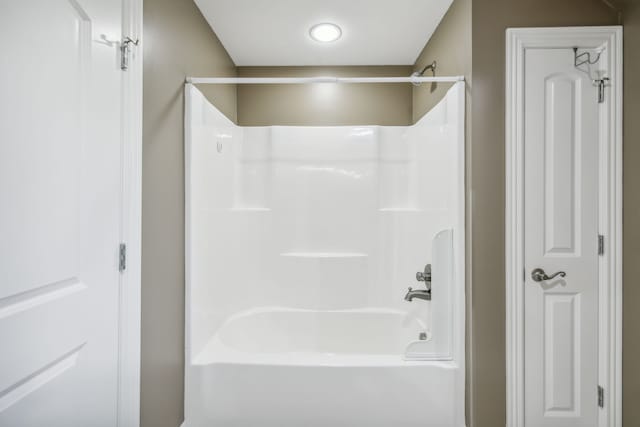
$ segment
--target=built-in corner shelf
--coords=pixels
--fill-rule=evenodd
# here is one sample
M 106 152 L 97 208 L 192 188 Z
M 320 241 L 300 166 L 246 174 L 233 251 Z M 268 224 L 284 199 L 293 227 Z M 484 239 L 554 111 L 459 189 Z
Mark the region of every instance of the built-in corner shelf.
M 285 257 L 299 258 L 322 259 L 352 258 L 361 258 L 369 256 L 365 253 L 353 252 L 286 252 L 279 255 Z
M 260 207 L 233 207 L 228 209 L 231 212 L 268 212 L 272 210 L 270 208 Z
M 387 208 L 381 208 L 380 207 L 379 212 L 389 212 L 393 213 L 400 212 L 415 213 L 424 211 L 422 209 L 407 207 L 389 207 Z

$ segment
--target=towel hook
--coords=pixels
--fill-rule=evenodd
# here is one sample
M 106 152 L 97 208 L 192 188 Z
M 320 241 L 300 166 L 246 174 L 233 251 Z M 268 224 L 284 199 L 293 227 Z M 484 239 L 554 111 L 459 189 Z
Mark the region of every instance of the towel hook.
M 599 60 L 602 52 L 598 52 L 598 53 L 594 60 L 591 59 L 591 54 L 588 52 L 584 52 L 578 55 L 578 47 L 573 47 L 574 55 L 574 65 L 576 68 L 582 65 L 587 64 L 592 65 L 596 64 Z

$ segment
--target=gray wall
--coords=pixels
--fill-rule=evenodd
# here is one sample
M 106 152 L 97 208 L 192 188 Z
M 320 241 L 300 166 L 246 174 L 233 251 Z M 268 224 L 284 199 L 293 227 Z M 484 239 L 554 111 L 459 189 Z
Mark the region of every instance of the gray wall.
M 504 277 L 505 181 L 505 138 L 505 29 L 509 27 L 592 25 L 617 25 L 617 15 L 598 0 L 473 0 L 472 15 L 472 48 L 473 86 L 471 161 L 470 191 L 473 199 L 471 223 L 472 234 L 471 263 L 473 293 L 471 302 L 473 327 L 472 354 L 471 427 L 496 427 L 505 425 L 506 406 L 505 399 L 505 285 Z M 626 426 L 637 425 L 632 422 Z
M 319 83 L 308 85 L 238 85 L 238 124 L 245 126 L 282 125 L 407 125 L 412 123 L 412 110 L 411 106 L 412 90 L 411 84 L 364 84 L 340 85 Z M 369 77 L 384 76 L 409 76 L 413 69 L 409 66 L 352 66 L 350 67 L 239 67 L 238 72 L 240 77 L 282 77 L 337 76 L 342 77 L 365 76 Z
M 141 423 L 142 427 L 178 427 L 183 419 L 184 308 L 184 224 L 183 85 L 185 76 L 236 76 L 235 66 L 191 0 L 144 0 L 144 57 L 142 227 L 142 316 Z M 232 119 L 236 119 L 236 102 L 235 87 L 203 87 L 212 102 Z
M 623 225 L 624 229 L 623 250 L 623 266 L 624 294 L 623 307 L 623 425 L 629 427 L 640 424 L 640 370 L 637 365 L 640 358 L 640 311 L 637 307 L 640 303 L 640 288 L 639 284 L 640 270 L 640 210 L 640 192 L 638 188 L 640 180 L 640 109 L 640 0 L 629 0 L 623 12 L 624 32 L 624 103 L 623 192 Z

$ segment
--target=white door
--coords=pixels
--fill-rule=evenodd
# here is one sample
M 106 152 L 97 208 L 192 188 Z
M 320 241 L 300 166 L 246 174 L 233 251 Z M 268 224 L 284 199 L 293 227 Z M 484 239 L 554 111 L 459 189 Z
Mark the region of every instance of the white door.
M 118 249 L 121 221 L 121 144 L 122 72 L 119 67 L 118 44 L 122 36 L 122 1 L 78 0 L 0 0 L 0 38 L 3 42 L 0 78 L 0 426 L 23 427 L 36 426 L 59 427 L 116 426 L 118 381 L 118 306 L 119 290 Z
M 570 48 L 557 49 L 527 49 L 524 60 L 524 275 L 524 415 L 525 427 L 588 427 L 597 425 L 598 331 L 598 147 L 599 135 L 598 92 L 589 76 L 574 67 L 574 53 Z M 536 281 L 534 269 L 541 269 L 549 277 L 559 272 L 565 272 L 547 281 L 540 270 Z

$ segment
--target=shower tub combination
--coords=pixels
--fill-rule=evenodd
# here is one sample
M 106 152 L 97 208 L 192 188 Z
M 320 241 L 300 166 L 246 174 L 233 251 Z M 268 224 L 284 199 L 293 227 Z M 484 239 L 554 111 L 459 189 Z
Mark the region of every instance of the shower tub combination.
M 464 426 L 464 213 L 463 168 L 464 83 L 456 83 L 437 107 L 411 127 L 356 126 L 324 127 L 237 127 L 208 102 L 194 85 L 186 85 L 187 255 L 185 427 L 265 427 L 460 427 Z M 405 301 L 408 286 L 425 289 L 414 277 L 427 263 L 432 265 L 431 300 Z

